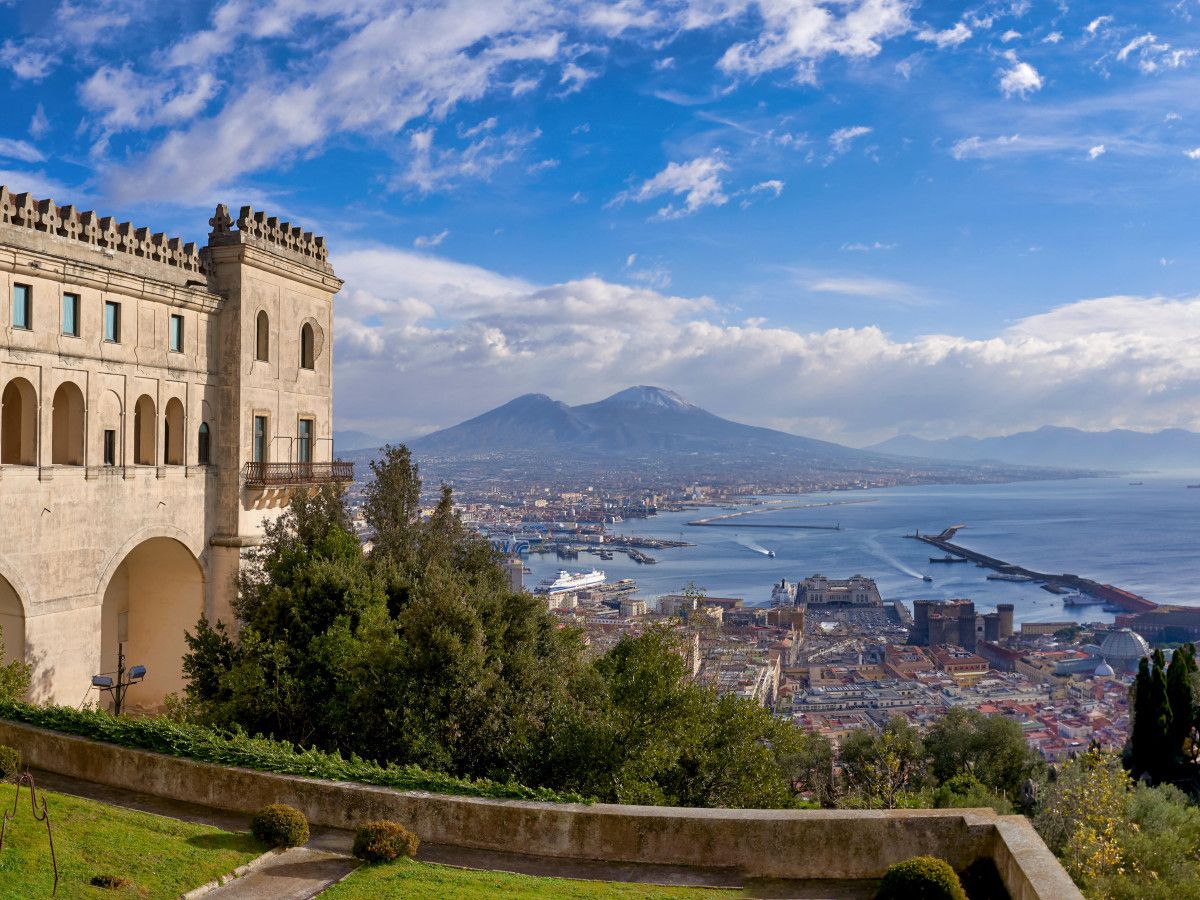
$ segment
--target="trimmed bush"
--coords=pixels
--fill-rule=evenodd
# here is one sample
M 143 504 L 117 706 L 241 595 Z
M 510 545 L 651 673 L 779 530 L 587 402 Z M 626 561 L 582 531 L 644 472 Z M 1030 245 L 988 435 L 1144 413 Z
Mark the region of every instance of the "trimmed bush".
M 943 859 L 927 856 L 918 856 L 890 866 L 883 878 L 875 900 L 968 900 L 956 871 Z
M 519 783 L 475 780 L 425 770 L 415 765 L 378 764 L 351 754 L 348 759 L 337 752 L 326 753 L 317 749 L 302 749 L 284 741 L 224 731 L 197 724 L 177 722 L 160 717 L 117 717 L 100 710 L 84 710 L 59 706 L 40 707 L 28 703 L 0 701 L 0 718 L 117 745 L 216 764 L 304 777 L 356 782 L 403 790 L 416 790 L 442 794 L 566 803 L 588 803 L 590 799 L 573 792 L 558 792 L 544 788 L 531 788 Z
M 286 804 L 272 804 L 258 811 L 254 816 L 251 823 L 251 833 L 262 843 L 272 847 L 283 848 L 301 846 L 309 840 L 309 828 L 307 820 L 302 812 Z
M 11 780 L 23 771 L 22 758 L 20 751 L 10 746 L 0 745 L 0 779 Z
M 418 836 L 398 823 L 387 820 L 379 820 L 366 823 L 357 829 L 352 850 L 353 856 L 368 863 L 380 863 L 393 861 L 399 857 L 414 857 L 420 844 Z

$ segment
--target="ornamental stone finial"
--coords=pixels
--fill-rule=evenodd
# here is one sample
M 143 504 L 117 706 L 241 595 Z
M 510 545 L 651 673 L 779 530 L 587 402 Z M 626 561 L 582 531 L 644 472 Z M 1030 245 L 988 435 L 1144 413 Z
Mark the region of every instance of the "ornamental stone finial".
M 229 210 L 226 204 L 221 203 L 216 206 L 215 215 L 208 221 L 213 230 L 211 234 L 222 234 L 229 233 L 233 225 L 233 221 L 229 214 Z

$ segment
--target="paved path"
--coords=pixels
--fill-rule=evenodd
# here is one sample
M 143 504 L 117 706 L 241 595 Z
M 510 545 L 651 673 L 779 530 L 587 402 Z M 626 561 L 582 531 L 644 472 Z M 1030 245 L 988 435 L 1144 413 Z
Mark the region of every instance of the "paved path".
M 305 846 L 289 849 L 261 868 L 203 895 L 205 899 L 224 900 L 259 900 L 264 897 L 273 900 L 309 900 L 349 874 L 359 864 L 353 857 Z

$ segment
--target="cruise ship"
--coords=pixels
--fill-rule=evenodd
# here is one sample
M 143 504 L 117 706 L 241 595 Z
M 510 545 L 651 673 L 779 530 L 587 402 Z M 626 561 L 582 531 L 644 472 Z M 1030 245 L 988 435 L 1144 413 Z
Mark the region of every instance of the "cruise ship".
M 566 570 L 559 570 L 555 577 L 543 579 L 535 589 L 535 593 L 541 595 L 549 595 L 565 593 L 583 590 L 601 585 L 605 582 L 606 576 L 602 570 L 593 569 L 589 572 L 577 572 L 573 573 Z

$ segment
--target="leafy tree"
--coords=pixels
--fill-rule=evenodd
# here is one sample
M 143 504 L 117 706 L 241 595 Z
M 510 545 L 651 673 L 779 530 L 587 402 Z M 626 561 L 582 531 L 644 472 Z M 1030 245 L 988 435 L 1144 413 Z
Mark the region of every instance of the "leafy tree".
M 1190 737 L 1195 724 L 1194 709 L 1196 700 L 1193 688 L 1194 677 L 1197 672 L 1194 644 L 1188 643 L 1176 649 L 1166 673 L 1166 687 L 1168 703 L 1171 713 L 1169 730 L 1166 736 L 1170 749 L 1176 757 L 1176 765 L 1181 764 L 1189 755 L 1185 749 L 1185 743 Z
M 985 716 L 975 709 L 953 708 L 934 725 L 924 739 L 924 748 L 929 758 L 930 772 L 939 783 L 948 781 L 960 774 L 969 772 L 989 790 L 1014 798 L 1019 797 L 1021 784 L 1040 768 L 1040 760 L 1036 753 L 1029 748 L 1018 723 L 1002 716 Z
M 854 803 L 873 807 L 896 808 L 905 793 L 919 789 L 922 785 L 926 759 L 920 736 L 915 728 L 902 716 L 894 716 L 879 734 L 864 730 L 858 731 L 846 738 L 841 747 L 841 764 L 847 787 Z

